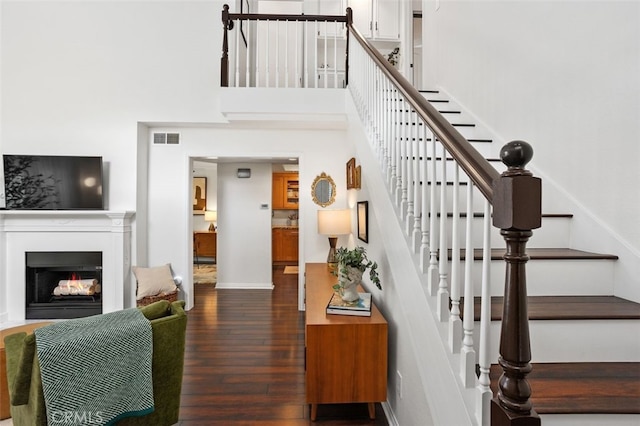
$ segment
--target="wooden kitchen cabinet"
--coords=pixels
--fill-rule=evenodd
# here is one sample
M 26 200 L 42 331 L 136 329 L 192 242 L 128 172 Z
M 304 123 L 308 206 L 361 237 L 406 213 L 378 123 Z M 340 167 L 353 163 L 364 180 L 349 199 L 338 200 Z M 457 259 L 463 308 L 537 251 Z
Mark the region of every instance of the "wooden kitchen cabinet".
M 272 261 L 277 262 L 283 261 L 290 262 L 298 262 L 298 239 L 299 233 L 298 228 L 283 227 L 281 228 L 273 228 L 272 233 Z
M 272 209 L 298 209 L 299 203 L 299 181 L 297 172 L 277 172 L 272 174 Z
M 375 403 L 387 400 L 388 324 L 376 306 L 372 304 L 371 317 L 326 314 L 326 306 L 333 293 L 332 285 L 337 282 L 337 278 L 329 272 L 326 263 L 306 263 L 305 268 L 305 310 L 306 402 L 311 404 L 311 421 L 316 419 L 318 404 L 348 403 L 368 403 L 370 418 L 375 417 Z

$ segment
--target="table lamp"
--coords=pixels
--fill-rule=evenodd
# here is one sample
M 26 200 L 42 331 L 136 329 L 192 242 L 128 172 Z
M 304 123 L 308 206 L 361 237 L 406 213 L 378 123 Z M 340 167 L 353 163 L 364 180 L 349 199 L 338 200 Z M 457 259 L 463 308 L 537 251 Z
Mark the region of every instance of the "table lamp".
M 350 209 L 343 209 L 341 210 L 318 210 L 318 233 L 322 235 L 328 235 L 330 247 L 327 259 L 327 266 L 330 271 L 334 271 L 338 265 L 335 256 L 337 239 L 339 235 L 347 235 L 351 233 L 351 213 Z
M 211 232 L 215 231 L 216 228 L 214 224 L 217 220 L 217 211 L 205 211 L 205 215 L 204 219 L 206 222 L 210 222 L 209 226 L 208 231 Z

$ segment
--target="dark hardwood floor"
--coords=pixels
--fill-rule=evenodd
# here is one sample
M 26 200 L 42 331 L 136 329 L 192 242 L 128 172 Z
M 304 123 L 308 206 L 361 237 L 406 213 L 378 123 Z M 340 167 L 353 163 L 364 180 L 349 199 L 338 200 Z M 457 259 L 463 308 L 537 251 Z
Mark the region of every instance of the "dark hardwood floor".
M 320 405 L 316 422 L 309 421 L 309 406 L 305 402 L 304 354 L 304 313 L 297 310 L 297 275 L 283 274 L 284 266 L 275 266 L 273 276 L 275 290 L 217 290 L 206 284 L 195 286 L 195 307 L 188 312 L 185 363 L 179 425 L 258 425 L 289 426 L 317 424 L 322 425 L 388 425 L 380 404 L 376 404 L 376 420 L 369 420 L 366 404 L 348 404 Z

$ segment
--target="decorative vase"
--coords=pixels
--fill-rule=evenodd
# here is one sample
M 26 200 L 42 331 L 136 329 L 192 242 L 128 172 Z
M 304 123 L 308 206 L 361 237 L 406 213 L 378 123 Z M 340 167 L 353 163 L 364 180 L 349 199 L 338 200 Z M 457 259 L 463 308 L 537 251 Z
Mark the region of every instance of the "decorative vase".
M 339 264 L 338 267 L 338 280 L 340 287 L 340 294 L 343 301 L 352 302 L 359 300 L 359 295 L 356 287 L 361 283 L 363 271 L 355 267 L 349 266 L 345 267 Z

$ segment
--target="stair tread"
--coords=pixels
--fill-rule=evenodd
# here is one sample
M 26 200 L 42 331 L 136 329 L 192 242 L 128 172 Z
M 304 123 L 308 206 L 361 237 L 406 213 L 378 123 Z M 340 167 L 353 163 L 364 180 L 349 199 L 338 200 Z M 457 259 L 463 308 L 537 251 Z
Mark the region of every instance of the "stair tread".
M 531 260 L 615 260 L 619 259 L 617 255 L 590 252 L 567 248 L 527 248 L 527 253 Z M 491 251 L 491 260 L 497 260 L 502 259 L 507 249 L 501 249 L 493 248 Z M 474 249 L 474 260 L 482 260 L 482 249 Z M 461 251 L 461 260 L 465 260 L 465 252 L 463 248 Z M 451 258 L 451 249 L 449 249 L 449 258 Z
M 528 314 L 529 320 L 591 320 L 614 319 L 640 319 L 640 304 L 614 296 L 528 296 Z M 502 318 L 503 297 L 491 297 L 491 320 L 499 322 Z M 476 321 L 480 321 L 480 307 L 481 299 L 477 296 L 474 300 L 474 316 Z M 462 299 L 461 307 L 464 301 Z
M 536 412 L 540 414 L 640 414 L 640 363 L 634 362 L 583 362 L 581 363 L 534 363 L 532 372 L 526 377 L 532 389 L 531 401 Z M 495 396 L 497 392 L 498 380 L 503 370 L 497 365 L 492 365 L 490 370 L 491 388 Z

